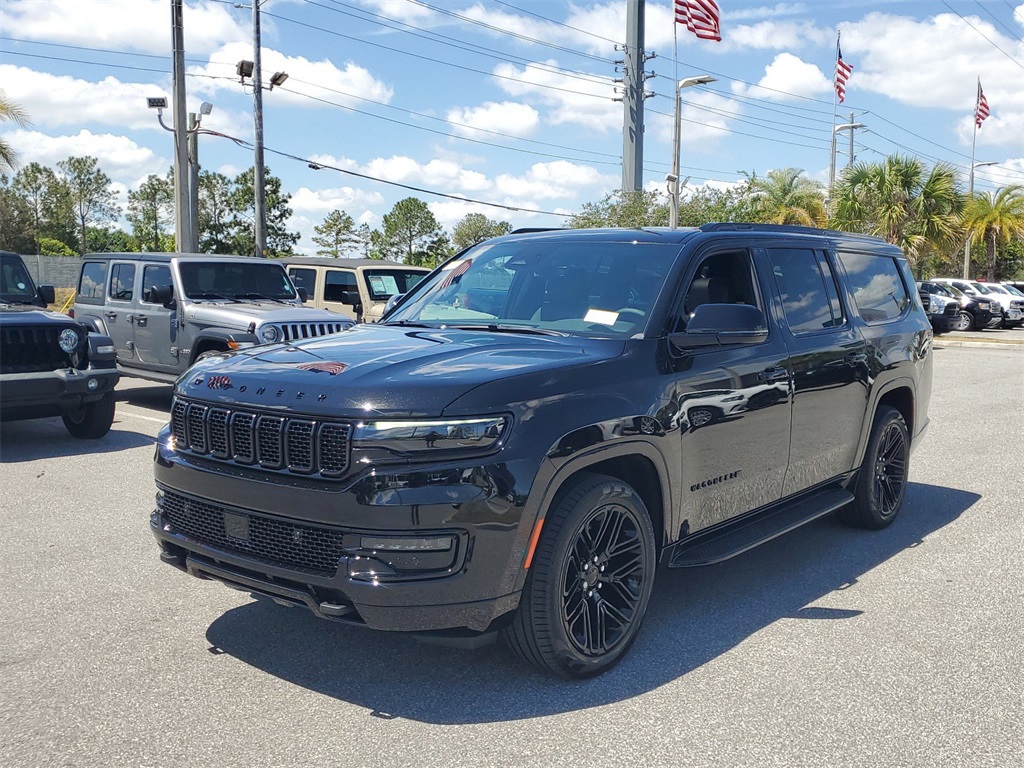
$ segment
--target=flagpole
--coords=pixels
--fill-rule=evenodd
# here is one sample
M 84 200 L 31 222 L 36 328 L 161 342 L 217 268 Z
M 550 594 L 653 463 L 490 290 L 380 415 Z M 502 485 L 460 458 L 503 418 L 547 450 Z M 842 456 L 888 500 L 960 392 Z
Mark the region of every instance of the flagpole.
M 976 103 L 973 116 L 974 128 L 973 133 L 971 163 L 969 173 L 969 186 L 968 205 L 973 198 L 974 180 L 974 171 L 976 147 L 976 140 L 978 129 L 978 114 L 980 106 L 981 93 L 980 78 L 979 75 L 977 84 Z M 964 253 L 963 279 L 968 281 L 969 277 L 971 243 L 972 239 L 971 235 L 968 231 L 966 238 Z
M 836 132 L 837 103 L 838 92 L 835 86 L 836 82 L 836 73 L 835 69 L 838 65 L 840 46 L 840 39 L 841 31 L 837 29 L 837 41 L 833 79 L 833 115 L 830 138 L 830 163 L 828 195 L 826 202 L 826 217 L 830 216 L 835 180 Z

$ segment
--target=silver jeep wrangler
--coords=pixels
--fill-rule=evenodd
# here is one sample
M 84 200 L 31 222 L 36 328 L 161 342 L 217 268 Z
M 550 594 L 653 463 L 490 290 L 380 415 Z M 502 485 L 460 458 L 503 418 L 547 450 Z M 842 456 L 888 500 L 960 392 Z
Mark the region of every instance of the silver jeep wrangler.
M 108 335 L 115 343 L 118 368 L 127 375 L 171 383 L 200 357 L 266 343 L 316 337 L 339 332 L 353 325 L 353 321 L 338 313 L 302 307 L 302 291 L 297 291 L 280 263 L 271 260 L 233 256 L 169 253 L 104 253 L 83 255 L 73 316 L 96 331 Z

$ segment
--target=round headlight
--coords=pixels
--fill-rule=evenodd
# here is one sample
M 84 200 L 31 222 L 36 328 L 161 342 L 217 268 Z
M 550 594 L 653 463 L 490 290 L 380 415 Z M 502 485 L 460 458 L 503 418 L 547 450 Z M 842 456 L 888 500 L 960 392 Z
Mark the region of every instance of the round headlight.
M 265 325 L 260 328 L 259 334 L 262 341 L 266 343 L 271 343 L 275 342 L 279 339 L 280 335 L 278 328 L 272 325 Z
M 67 328 L 62 330 L 59 336 L 58 341 L 59 346 L 64 352 L 69 354 L 75 350 L 79 342 L 79 336 L 72 328 Z

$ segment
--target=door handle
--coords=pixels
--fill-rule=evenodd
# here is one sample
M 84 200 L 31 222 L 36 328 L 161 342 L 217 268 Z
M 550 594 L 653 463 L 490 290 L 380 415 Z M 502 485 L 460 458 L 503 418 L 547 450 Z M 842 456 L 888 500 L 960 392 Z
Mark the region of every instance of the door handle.
M 765 383 L 775 383 L 789 380 L 789 371 L 782 367 L 773 367 L 763 371 L 758 374 L 758 379 Z
M 845 359 L 848 364 L 853 365 L 864 363 L 866 363 L 868 358 L 867 354 L 863 352 L 851 352 L 846 355 Z
M 135 318 L 136 327 L 143 327 L 147 325 L 147 318 L 144 316 L 139 316 Z
M 106 313 L 105 314 L 107 318 L 112 320 L 116 319 L 117 315 L 117 312 L 111 311 Z

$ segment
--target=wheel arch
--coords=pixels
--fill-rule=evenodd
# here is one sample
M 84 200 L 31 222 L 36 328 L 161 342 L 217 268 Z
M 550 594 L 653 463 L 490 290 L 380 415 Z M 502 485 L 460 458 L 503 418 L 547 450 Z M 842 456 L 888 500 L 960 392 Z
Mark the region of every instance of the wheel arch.
M 917 401 L 915 385 L 913 379 L 900 377 L 882 385 L 877 389 L 870 411 L 870 418 L 866 419 L 859 446 L 856 466 L 859 467 L 863 460 L 869 438 L 879 410 L 883 406 L 889 406 L 895 408 L 902 416 L 906 424 L 912 442 L 914 438 L 916 423 L 916 407 Z
M 231 344 L 255 344 L 259 342 L 255 335 L 247 332 L 213 328 L 208 328 L 197 334 L 191 350 L 189 365 L 193 364 L 202 353 L 209 351 L 227 351 L 233 348 Z

